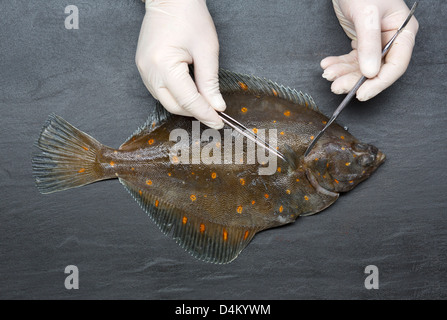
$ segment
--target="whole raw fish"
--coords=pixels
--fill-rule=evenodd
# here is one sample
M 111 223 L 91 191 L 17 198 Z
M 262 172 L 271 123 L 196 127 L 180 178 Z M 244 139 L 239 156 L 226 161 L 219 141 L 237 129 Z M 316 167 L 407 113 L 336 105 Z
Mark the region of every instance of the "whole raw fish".
M 159 106 L 154 114 L 118 149 L 107 147 L 54 114 L 50 116 L 41 133 L 37 145 L 41 152 L 33 158 L 33 170 L 38 189 L 44 194 L 80 186 L 104 179 L 117 178 L 165 234 L 169 235 L 196 258 L 213 263 L 228 263 L 237 257 L 258 231 L 293 222 L 298 216 L 313 214 L 325 209 L 337 200 L 339 193 L 348 191 L 370 176 L 386 158 L 376 147 L 360 142 L 342 127 L 334 122 L 307 157 L 303 157 L 304 152 L 316 133 L 322 129 L 328 118 L 319 112 L 310 96 L 264 79 L 220 70 L 220 88 L 227 105 L 226 113 L 257 133 L 264 129 L 269 133 L 268 142 L 287 154 L 295 166 L 276 158 L 263 158 L 262 162 L 253 161 L 250 144 L 244 140 L 241 153 L 236 153 L 238 134 L 226 135 L 227 129 L 218 131 L 205 128 L 191 118 L 171 115 Z M 275 169 L 268 174 L 260 174 L 260 169 L 266 169 L 273 164 Z

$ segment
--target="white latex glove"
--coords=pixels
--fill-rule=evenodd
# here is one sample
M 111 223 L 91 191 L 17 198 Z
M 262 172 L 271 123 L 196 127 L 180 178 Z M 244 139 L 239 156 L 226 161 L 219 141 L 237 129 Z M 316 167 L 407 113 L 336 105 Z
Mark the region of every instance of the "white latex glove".
M 413 17 L 395 41 L 384 60 L 384 65 L 381 61 L 381 50 L 405 20 L 410 10 L 402 0 L 333 0 L 334 9 L 342 27 L 352 40 L 352 51 L 347 55 L 327 57 L 321 61 L 321 66 L 324 70 L 323 77 L 332 82 L 331 91 L 337 94 L 343 94 L 349 92 L 362 75 L 369 78 L 360 88 L 357 92 L 357 100 L 365 101 L 373 97 L 394 83 L 406 70 L 410 61 L 418 28 L 418 21 Z
M 146 13 L 141 28 L 136 55 L 136 63 L 144 83 L 152 95 L 171 113 L 194 117 L 209 127 L 219 129 L 223 127 L 223 123 L 215 110 L 222 111 L 226 108 L 225 103 L 219 91 L 218 74 L 218 59 L 219 47 L 217 35 L 212 19 L 208 11 L 205 0 L 147 0 L 146 5 Z M 188 71 L 188 64 L 194 64 L 194 70 L 195 84 Z

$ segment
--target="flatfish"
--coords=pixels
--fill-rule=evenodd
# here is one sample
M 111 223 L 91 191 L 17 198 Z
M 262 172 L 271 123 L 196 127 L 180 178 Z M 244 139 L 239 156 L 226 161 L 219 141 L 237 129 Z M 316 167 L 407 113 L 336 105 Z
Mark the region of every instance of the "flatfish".
M 227 105 L 226 113 L 266 139 L 273 146 L 287 155 L 295 165 L 293 166 L 251 143 L 228 128 L 217 130 L 207 128 L 191 118 L 171 115 L 159 105 L 142 127 L 118 148 L 107 147 L 54 114 L 50 115 L 37 141 L 39 152 L 33 159 L 33 173 L 40 193 L 50 193 L 116 177 L 164 233 L 174 238 L 176 242 L 198 259 L 214 263 L 228 263 L 235 259 L 248 244 L 257 232 L 293 222 L 301 215 L 310 215 L 322 211 L 336 201 L 340 193 L 349 191 L 372 174 L 384 161 L 385 155 L 374 146 L 361 142 L 335 122 L 306 157 L 303 152 L 329 119 L 318 110 L 310 96 L 266 79 L 219 70 L 220 88 Z

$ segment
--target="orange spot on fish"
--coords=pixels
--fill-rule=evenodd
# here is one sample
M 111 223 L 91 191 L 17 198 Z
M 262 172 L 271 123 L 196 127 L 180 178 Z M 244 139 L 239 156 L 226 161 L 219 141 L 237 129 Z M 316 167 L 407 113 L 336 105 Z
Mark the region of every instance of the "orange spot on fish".
M 186 224 L 188 219 L 187 218 L 186 216 L 183 216 L 182 221 L 183 224 Z
M 285 134 L 282 130 L 280 133 L 280 135 L 284 135 Z
M 246 107 L 242 107 L 241 110 L 243 113 L 246 113 L 248 109 Z
M 190 173 L 193 175 L 196 173 L 192 172 Z
M 131 170 L 134 171 L 136 169 L 133 167 L 131 167 Z
M 334 179 L 334 183 L 335 181 L 338 185 L 339 183 L 340 182 L 336 179 Z
M 288 110 L 284 112 L 284 115 L 288 117 L 289 115 L 290 117 L 291 112 L 290 114 L 290 110 L 289 112 Z
M 274 89 L 272 89 L 272 93 L 273 93 L 275 97 L 279 95 L 278 94 L 276 90 Z
M 346 138 L 344 136 L 340 136 L 340 137 L 342 140 Z
M 355 182 L 352 180 L 350 180 L 349 183 L 352 184 Z
M 341 151 L 342 149 L 343 151 L 347 149 L 345 147 L 341 147 Z
M 150 139 L 149 141 L 148 139 L 148 144 L 151 145 L 154 143 L 154 139 Z
M 324 180 L 326 177 L 324 174 L 323 176 Z
M 358 156 L 355 154 L 353 154 L 353 158 L 356 158 Z
M 287 194 L 291 194 L 291 192 L 288 188 L 286 191 Z
M 85 168 L 81 168 L 78 172 L 78 173 L 82 173 L 85 172 Z
M 171 173 L 169 171 L 168 176 L 171 176 Z
M 297 182 L 299 182 L 301 180 L 297 178 L 296 181 Z
M 269 196 L 270 195 L 266 194 L 264 195 L 267 200 L 269 197 Z
M 255 200 L 254 199 L 251 203 L 253 206 L 255 204 Z
M 351 164 L 351 162 L 346 162 L 345 164 L 346 166 L 350 166 Z
M 205 225 L 204 224 L 200 224 L 200 225 L 199 229 L 202 234 L 205 230 Z
M 218 176 L 217 175 L 214 171 L 211 175 L 212 179 L 214 179 Z
M 241 88 L 241 89 L 245 91 L 248 90 L 248 86 L 246 84 L 242 82 L 238 82 L 238 84 Z
M 254 128 L 252 129 L 255 134 L 257 134 L 258 130 L 257 128 Z
M 282 213 L 283 211 L 283 206 L 280 206 L 279 208 L 279 212 Z
M 152 124 L 152 128 L 154 128 L 156 124 L 155 120 Z
M 327 121 L 322 121 L 322 124 L 325 125 L 327 124 Z
M 276 123 L 278 121 L 274 120 L 273 123 Z
M 327 169 L 329 167 L 329 163 L 327 163 L 326 165 Z
M 313 159 L 316 161 L 317 161 L 320 159 L 318 158 Z
M 281 172 L 281 167 L 278 167 L 277 170 L 279 172 Z
M 223 240 L 226 241 L 227 241 L 228 237 L 228 233 L 225 228 L 224 230 L 223 228 Z
M 244 236 L 244 240 L 246 240 L 247 239 L 249 235 L 249 231 L 247 231 L 249 230 L 245 231 Z
M 306 196 L 304 196 L 304 198 L 307 202 L 309 199 L 309 198 L 306 194 Z
M 241 214 L 243 209 L 243 207 L 242 206 L 238 206 L 237 209 L 237 213 Z
M 158 207 L 159 205 L 159 201 L 157 200 L 155 200 L 155 207 Z
M 139 190 L 139 194 L 141 197 L 142 193 L 142 190 Z
M 112 161 L 108 164 L 110 164 L 110 166 L 114 167 L 115 166 L 115 162 Z
M 313 134 L 310 138 L 310 140 L 313 140 L 314 138 Z
M 150 186 L 151 184 L 152 186 L 152 181 L 150 180 L 146 180 L 146 184 Z
M 89 150 L 89 148 L 84 146 L 82 146 L 83 149 L 87 151 Z
M 245 180 L 243 178 L 239 178 L 241 179 L 239 180 L 241 185 L 245 185 Z
M 194 201 L 197 199 L 195 195 L 193 193 L 190 197 L 191 200 Z

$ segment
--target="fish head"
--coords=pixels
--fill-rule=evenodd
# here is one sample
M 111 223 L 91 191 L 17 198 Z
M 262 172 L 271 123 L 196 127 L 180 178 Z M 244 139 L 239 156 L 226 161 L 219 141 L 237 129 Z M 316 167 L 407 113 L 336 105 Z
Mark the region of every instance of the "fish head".
M 359 183 L 368 178 L 385 160 L 385 155 L 375 146 L 354 140 L 350 141 L 340 140 L 342 141 L 327 141 L 321 144 L 304 159 L 304 164 L 307 171 L 312 174 L 314 180 L 323 188 L 329 191 L 336 192 L 346 192 L 352 189 Z

